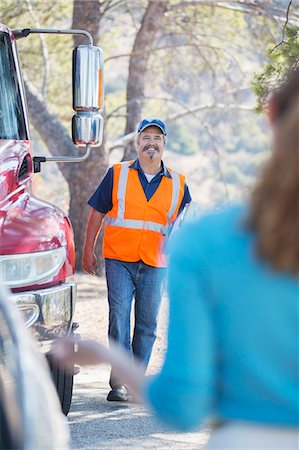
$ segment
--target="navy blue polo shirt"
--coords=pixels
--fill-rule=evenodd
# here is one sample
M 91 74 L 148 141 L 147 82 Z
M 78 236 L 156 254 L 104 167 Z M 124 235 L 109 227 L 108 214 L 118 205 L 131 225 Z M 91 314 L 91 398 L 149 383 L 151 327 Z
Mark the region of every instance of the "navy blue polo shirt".
M 89 205 L 98 211 L 105 214 L 112 209 L 112 199 L 113 177 L 114 171 L 113 166 L 108 169 L 106 174 L 97 189 L 88 202 Z M 163 176 L 171 178 L 171 174 L 163 163 L 161 169 L 149 183 L 139 163 L 137 158 L 129 167 L 130 170 L 138 170 L 138 176 L 148 202 L 157 189 L 161 181 Z M 191 196 L 188 187 L 185 182 L 184 191 L 184 195 L 179 209 L 179 213 L 183 210 L 184 206 L 191 201 Z

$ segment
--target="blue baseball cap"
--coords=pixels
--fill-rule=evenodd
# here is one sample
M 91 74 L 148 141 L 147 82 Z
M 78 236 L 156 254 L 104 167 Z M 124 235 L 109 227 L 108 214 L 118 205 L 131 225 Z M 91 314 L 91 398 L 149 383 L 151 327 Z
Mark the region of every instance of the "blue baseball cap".
M 166 126 L 164 122 L 162 120 L 158 119 L 144 119 L 139 123 L 137 131 L 138 134 L 145 130 L 147 128 L 151 126 L 155 126 L 161 129 L 162 132 L 165 137 L 167 134 Z

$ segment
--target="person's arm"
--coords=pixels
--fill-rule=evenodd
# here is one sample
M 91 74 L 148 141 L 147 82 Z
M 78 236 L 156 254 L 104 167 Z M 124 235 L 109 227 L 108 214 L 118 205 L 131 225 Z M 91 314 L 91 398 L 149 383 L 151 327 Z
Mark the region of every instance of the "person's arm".
M 178 211 L 178 217 L 182 211 L 183 211 L 184 207 L 192 201 L 192 200 L 189 189 L 186 183 L 185 182 L 184 189 L 184 195 Z
M 182 223 L 184 220 L 186 208 L 189 206 L 192 201 L 188 186 L 187 186 L 185 182 L 184 189 L 184 195 L 178 210 L 178 213 L 175 219 L 170 225 L 170 227 L 168 231 L 168 239 L 165 243 L 164 251 L 166 255 L 167 254 L 169 253 L 169 243 L 173 238 L 173 237 L 178 231 L 181 227 Z
M 110 167 L 97 189 L 89 200 L 88 203 L 92 208 L 88 221 L 86 229 L 85 241 L 82 260 L 82 267 L 84 271 L 91 274 L 95 274 L 97 269 L 97 259 L 94 251 L 98 236 L 101 230 L 103 220 L 106 214 L 112 207 L 113 170 L 113 167 Z
M 77 340 L 73 338 L 65 338 L 67 339 L 56 340 L 53 345 L 52 350 L 52 354 L 59 364 L 67 368 L 72 369 L 74 364 L 83 365 L 94 365 L 102 363 L 108 363 L 112 365 L 113 369 L 120 379 L 124 380 L 129 387 L 135 401 L 140 401 L 144 402 L 142 395 L 145 381 L 144 370 L 137 362 L 132 360 L 122 349 L 119 345 L 110 341 L 110 347 L 108 348 L 98 342 L 89 340 Z
M 88 221 L 86 231 L 84 247 L 82 261 L 82 265 L 83 271 L 91 274 L 95 274 L 97 270 L 97 258 L 94 251 L 98 236 L 100 232 L 103 220 L 105 216 L 105 213 L 102 213 L 93 208 L 92 209 Z

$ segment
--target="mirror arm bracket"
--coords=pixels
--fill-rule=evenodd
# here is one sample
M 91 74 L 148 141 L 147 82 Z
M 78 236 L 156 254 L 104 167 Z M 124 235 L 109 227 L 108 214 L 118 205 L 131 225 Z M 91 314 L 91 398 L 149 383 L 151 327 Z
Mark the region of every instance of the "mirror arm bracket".
M 93 39 L 90 33 L 84 30 L 66 29 L 67 30 L 53 29 L 46 29 L 30 28 L 27 28 L 23 29 L 16 29 L 12 30 L 13 34 L 15 37 L 15 39 L 20 39 L 26 37 L 30 34 L 61 34 L 84 35 L 88 40 L 90 45 L 93 45 Z
M 50 161 L 53 162 L 61 162 L 65 163 L 68 162 L 72 162 L 76 163 L 77 162 L 81 162 L 85 160 L 89 157 L 91 149 L 91 145 L 86 145 L 86 151 L 84 155 L 79 157 L 69 157 L 67 156 L 53 157 L 37 156 L 33 157 L 33 167 L 34 173 L 37 173 L 41 171 L 41 163 Z

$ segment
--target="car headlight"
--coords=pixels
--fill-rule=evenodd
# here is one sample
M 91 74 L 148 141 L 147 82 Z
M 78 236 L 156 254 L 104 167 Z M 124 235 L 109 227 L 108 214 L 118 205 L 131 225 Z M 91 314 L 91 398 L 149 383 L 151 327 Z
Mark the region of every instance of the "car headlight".
M 60 247 L 55 249 L 41 252 L 9 255 L 0 255 L 0 282 L 5 285 L 11 287 L 20 287 L 32 285 L 46 280 L 56 275 L 66 259 L 66 251 L 64 247 Z

